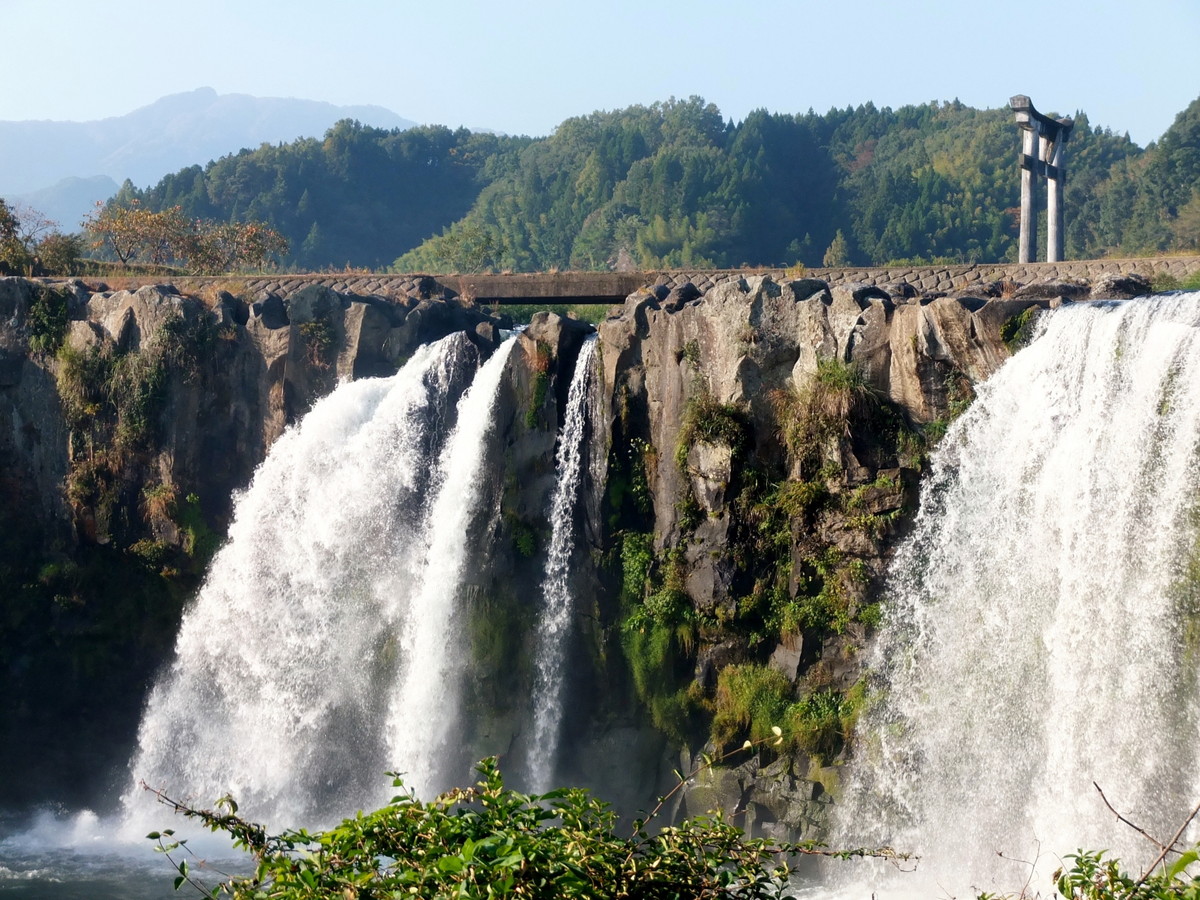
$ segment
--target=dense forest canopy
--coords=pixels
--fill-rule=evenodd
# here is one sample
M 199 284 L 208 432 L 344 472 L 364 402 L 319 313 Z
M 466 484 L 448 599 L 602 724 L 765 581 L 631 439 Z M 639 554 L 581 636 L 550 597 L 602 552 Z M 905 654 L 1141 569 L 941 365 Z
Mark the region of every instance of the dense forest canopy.
M 516 154 L 529 140 L 474 133 L 437 126 L 385 131 L 344 119 L 327 132 L 323 140 L 304 139 L 288 144 L 245 150 L 200 167 L 193 166 L 166 177 L 148 191 L 140 192 L 127 182 L 113 202 L 124 203 L 136 198 L 155 211 L 177 206 L 190 218 L 263 222 L 287 238 L 291 251 L 285 263 L 298 269 L 315 269 L 345 265 L 379 267 L 390 263 L 398 251 L 415 246 L 442 225 L 467 213 L 483 186 L 504 170 L 506 157 Z
M 349 266 L 433 271 L 603 269 L 619 266 L 678 267 L 1012 260 L 1016 254 L 1019 134 L 1008 109 L 978 110 L 955 101 L 889 109 L 871 105 L 794 115 L 755 111 L 739 123 L 724 119 L 716 106 L 694 97 L 570 118 L 545 139 L 492 135 L 432 126 L 395 132 L 342 121 L 320 139 L 248 150 L 168 176 L 144 192 L 127 183 L 112 203 L 138 201 L 153 210 L 178 206 L 186 217 L 263 223 L 288 239 L 284 268 L 311 270 Z M 1067 150 L 1067 258 L 1193 250 L 1200 246 L 1200 103 L 1199 99 L 1182 112 L 1161 140 L 1145 149 L 1077 114 Z

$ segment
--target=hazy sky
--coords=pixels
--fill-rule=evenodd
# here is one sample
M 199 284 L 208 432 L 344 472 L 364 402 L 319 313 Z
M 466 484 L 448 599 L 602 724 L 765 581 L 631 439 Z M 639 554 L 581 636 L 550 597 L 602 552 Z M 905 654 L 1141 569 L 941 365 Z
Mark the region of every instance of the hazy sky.
M 699 94 L 736 120 L 758 107 L 791 113 L 872 102 L 884 107 L 955 98 L 975 107 L 1003 107 L 1012 94 L 1027 93 L 1041 111 L 1069 115 L 1084 109 L 1094 124 L 1125 132 L 1142 145 L 1159 137 L 1180 110 L 1200 94 L 1200 0 L 1028 0 L 614 0 L 591 3 L 459 0 L 105 0 L 0 0 L 4 36 L 0 82 L 0 120 L 41 119 L 87 120 L 123 114 L 165 95 L 208 85 L 221 92 L 380 105 L 416 121 L 544 136 L 568 116 Z

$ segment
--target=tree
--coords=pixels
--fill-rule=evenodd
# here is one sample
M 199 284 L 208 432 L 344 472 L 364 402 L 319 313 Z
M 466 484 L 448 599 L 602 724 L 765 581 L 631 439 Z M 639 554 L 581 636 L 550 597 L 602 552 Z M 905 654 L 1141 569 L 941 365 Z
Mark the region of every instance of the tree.
M 125 204 L 114 203 L 104 204 L 98 202 L 95 209 L 87 217 L 84 222 L 85 227 L 92 237 L 92 249 L 109 249 L 122 265 L 127 265 L 136 258 L 161 255 L 164 242 L 169 240 L 167 222 L 178 224 L 177 215 L 164 220 L 163 214 L 152 212 L 135 199 Z
M 1193 189 L 1191 197 L 1186 203 L 1179 207 L 1177 217 L 1169 224 L 1176 240 L 1176 248 L 1194 250 L 1200 247 L 1200 188 Z
M 850 264 L 850 259 L 846 240 L 842 230 L 838 229 L 833 240 L 823 256 L 822 265 L 829 268 L 846 266 Z
M 442 234 L 430 239 L 422 248 L 422 254 L 409 254 L 396 260 L 392 267 L 398 271 L 414 271 L 422 269 L 450 273 L 476 273 L 494 265 L 497 257 L 497 244 L 492 231 L 471 221 L 464 221 L 444 230 Z
M 179 256 L 187 261 L 188 268 L 194 273 L 214 273 L 225 272 L 238 268 L 261 269 L 271 256 L 286 253 L 288 242 L 275 231 L 259 223 L 215 223 L 197 219 L 183 235 L 179 247 Z
M 272 255 L 286 253 L 288 244 L 277 232 L 258 222 L 240 223 L 235 222 L 219 223 L 208 220 L 187 218 L 179 205 L 159 211 L 149 210 L 136 197 L 125 203 L 100 204 L 84 223 L 93 238 L 92 246 L 97 249 L 108 248 L 124 266 L 137 258 L 156 264 L 177 263 L 195 274 L 227 272 L 235 268 L 261 268 Z
M 31 274 L 32 257 L 21 235 L 21 224 L 16 213 L 0 198 L 0 273 L 11 275 L 20 274 Z
M 154 211 L 178 205 L 186 218 L 222 222 L 259 221 L 287 239 L 290 249 L 281 262 L 316 269 L 332 265 L 381 266 L 466 215 L 487 179 L 484 168 L 503 173 L 508 159 L 531 142 L 528 138 L 501 137 L 433 126 L 390 131 L 344 121 L 330 129 L 324 140 L 307 138 L 282 146 L 264 145 L 168 176 L 144 191 L 122 191 L 117 200 L 136 199 Z
M 54 231 L 39 240 L 35 249 L 35 255 L 39 268 L 49 275 L 69 275 L 75 272 L 84 249 L 82 237 L 75 235 L 69 235 Z
M 82 242 L 77 236 L 64 234 L 57 230 L 56 223 L 29 206 L 10 206 L 0 199 L 0 274 L 27 275 L 69 275 L 74 271 L 82 252 Z

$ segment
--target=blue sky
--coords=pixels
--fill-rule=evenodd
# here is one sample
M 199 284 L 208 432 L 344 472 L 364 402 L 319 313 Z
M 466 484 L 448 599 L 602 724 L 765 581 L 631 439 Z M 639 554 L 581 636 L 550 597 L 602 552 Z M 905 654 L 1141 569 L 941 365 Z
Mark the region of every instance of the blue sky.
M 1069 115 L 1084 109 L 1093 124 L 1128 133 L 1140 145 L 1156 139 L 1200 90 L 1200 0 L 1141 0 L 1136 4 L 1089 0 L 1016 3 L 1011 0 L 762 0 L 614 1 L 585 4 L 528 0 L 506 3 L 471 0 L 288 0 L 0 0 L 5 39 L 0 87 L 0 119 L 93 119 L 123 114 L 165 95 L 210 85 L 219 92 L 306 98 L 344 104 L 377 104 L 415 121 L 542 135 L 571 115 L 700 94 L 736 120 L 759 107 L 791 113 L 872 102 L 884 107 L 957 98 L 974 107 L 1003 107 L 1012 94 L 1027 93 L 1041 111 Z

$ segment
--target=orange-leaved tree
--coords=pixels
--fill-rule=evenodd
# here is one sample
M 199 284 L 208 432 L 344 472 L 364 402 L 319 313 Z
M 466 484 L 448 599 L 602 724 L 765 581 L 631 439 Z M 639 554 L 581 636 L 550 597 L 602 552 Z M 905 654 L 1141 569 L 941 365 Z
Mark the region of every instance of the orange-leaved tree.
M 237 268 L 263 268 L 271 256 L 286 252 L 288 243 L 281 235 L 261 223 L 222 223 L 185 217 L 179 206 L 153 212 L 134 199 L 122 204 L 99 204 L 83 223 L 91 236 L 93 249 L 107 248 L 124 266 L 136 260 L 159 264 L 176 264 L 194 274 L 227 272 Z

